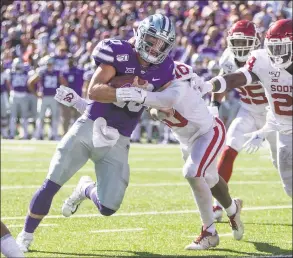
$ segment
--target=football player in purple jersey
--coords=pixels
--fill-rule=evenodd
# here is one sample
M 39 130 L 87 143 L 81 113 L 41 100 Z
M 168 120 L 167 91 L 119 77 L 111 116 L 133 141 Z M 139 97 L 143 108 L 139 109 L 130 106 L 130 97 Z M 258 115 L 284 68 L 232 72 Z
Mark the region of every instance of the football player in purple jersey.
M 149 82 L 149 90 L 155 91 L 168 85 L 174 79 L 174 62 L 168 55 L 175 42 L 175 30 L 174 26 L 169 18 L 160 14 L 155 14 L 141 21 L 135 36 L 135 46 L 124 40 L 110 39 L 101 41 L 94 50 L 92 55 L 96 63 L 97 68 L 90 82 L 88 94 L 91 101 L 88 105 L 84 113 L 69 130 L 58 145 L 50 165 L 47 177 L 43 184 L 34 195 L 31 201 L 23 230 L 17 237 L 17 242 L 23 251 L 27 252 L 32 241 L 34 232 L 43 218 L 48 214 L 53 198 L 60 188 L 90 159 L 94 162 L 97 184 L 87 176 L 81 178 L 77 186 L 68 199 L 66 199 L 62 207 L 62 212 L 64 216 L 68 217 L 75 213 L 80 203 L 86 199 L 90 199 L 102 215 L 109 216 L 115 213 L 121 205 L 129 180 L 129 169 L 128 160 L 130 136 L 138 121 L 143 110 L 143 106 L 134 102 L 123 102 L 119 95 L 119 91 L 107 84 L 112 78 L 118 75 L 130 74 L 137 76 Z M 74 107 L 78 109 L 84 109 L 76 96 L 69 92 L 65 97 L 75 101 Z
M 1 85 L 1 136 L 5 139 L 9 138 L 8 137 L 8 126 L 9 118 L 8 116 L 9 104 L 7 88 L 7 80 L 8 82 L 7 70 L 4 69 L 4 66 L 2 61 L 1 59 L 0 65 L 0 69 L 1 75 L 0 73 Z
M 10 134 L 9 138 L 14 139 L 16 133 L 17 115 L 20 112 L 21 123 L 23 130 L 23 139 L 28 139 L 28 80 L 28 72 L 24 68 L 24 64 L 20 58 L 15 58 L 12 63 L 11 69 L 7 70 L 7 83 L 10 90 L 11 113 L 10 116 Z
M 44 65 L 38 69 L 29 79 L 28 85 L 30 92 L 39 97 L 39 101 L 40 103 L 38 111 L 38 117 L 36 123 L 36 129 L 34 133 L 34 138 L 39 139 L 43 138 L 43 124 L 47 108 L 51 109 L 52 119 L 52 123 L 51 134 L 50 139 L 56 140 L 58 136 L 58 132 L 59 110 L 59 106 L 54 97 L 56 89 L 62 84 L 68 84 L 64 78 L 59 71 L 54 69 L 54 58 L 49 56 L 45 56 L 42 61 Z M 37 92 L 35 85 L 39 83 L 40 87 L 40 92 Z
M 79 96 L 82 96 L 82 89 L 84 81 L 84 70 L 79 67 L 76 66 L 76 62 L 72 56 L 68 56 L 68 69 L 67 71 L 63 73 L 63 75 L 66 81 L 67 81 L 68 87 L 72 88 Z M 76 119 L 81 115 L 74 109 L 72 109 L 66 106 L 62 105 L 61 108 L 62 112 L 63 124 L 63 130 L 65 134 L 68 131 L 71 119 L 77 120 Z

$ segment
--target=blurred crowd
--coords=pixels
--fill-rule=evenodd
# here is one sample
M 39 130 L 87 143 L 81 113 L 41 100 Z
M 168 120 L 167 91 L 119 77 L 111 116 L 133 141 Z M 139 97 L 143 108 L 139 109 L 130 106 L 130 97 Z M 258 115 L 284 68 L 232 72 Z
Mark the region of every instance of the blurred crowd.
M 208 79 L 218 74 L 220 69 L 217 62 L 227 45 L 226 38 L 228 29 L 238 20 L 245 19 L 253 21 L 259 28 L 262 37 L 272 21 L 292 17 L 292 1 L 149 1 L 38 1 L 29 0 L 25 1 L 17 1 L 1 6 L 1 59 L 3 66 L 1 73 L 12 68 L 14 59 L 19 58 L 24 64 L 25 69 L 31 76 L 42 66 L 43 58 L 54 57 L 54 68 L 65 73 L 73 66 L 78 68 L 82 73 L 80 96 L 86 97 L 86 89 L 94 69 L 91 59 L 91 53 L 98 42 L 107 38 L 128 39 L 133 36 L 133 29 L 137 28 L 140 21 L 146 17 L 155 13 L 161 13 L 170 17 L 176 26 L 176 46 L 171 53 L 172 58 L 192 66 L 197 74 Z M 140 141 L 141 127 L 145 128 L 148 142 L 153 142 L 153 135 L 157 132 L 157 141 L 168 142 L 173 141 L 168 129 L 150 121 L 149 117 L 145 114 L 142 122 L 133 134 L 133 141 Z M 37 111 L 31 110 L 29 117 L 33 123 L 38 115 Z M 68 112 L 61 113 L 59 122 L 62 124 L 66 119 L 62 119 L 62 115 L 68 115 Z M 64 127 L 58 134 L 62 134 L 68 129 Z M 36 98 L 43 98 L 40 93 Z M 11 134 L 9 138 L 15 138 Z M 233 93 L 231 97 L 236 98 Z M 46 114 L 50 116 L 50 111 Z

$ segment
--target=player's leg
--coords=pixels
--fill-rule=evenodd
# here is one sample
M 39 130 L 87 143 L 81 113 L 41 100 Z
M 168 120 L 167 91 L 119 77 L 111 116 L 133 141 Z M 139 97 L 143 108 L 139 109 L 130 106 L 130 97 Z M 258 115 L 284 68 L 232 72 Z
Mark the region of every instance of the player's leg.
M 61 108 L 62 118 L 62 122 L 63 130 L 64 134 L 68 131 L 71 119 L 71 112 L 72 108 L 70 107 L 68 107 L 64 105 L 62 105 Z
M 23 135 L 23 139 L 28 139 L 28 124 L 29 106 L 29 100 L 28 96 L 26 96 L 21 98 L 20 106 L 20 110 L 21 124 L 22 125 L 24 134 Z
M 37 96 L 36 96 L 33 94 L 29 94 L 30 104 L 30 118 L 33 120 L 31 121 L 34 129 L 34 131 L 36 126 L 37 112 L 37 106 L 38 100 Z
M 52 123 L 51 134 L 50 139 L 56 140 L 58 137 L 58 126 L 59 122 L 60 106 L 58 102 L 52 97 L 48 97 L 49 99 L 49 104 L 51 111 Z
M 45 115 L 45 113 L 47 108 L 47 104 L 46 97 L 42 96 L 44 97 L 38 99 L 38 113 L 36 122 L 36 126 L 34 134 L 34 138 L 36 139 L 40 139 L 42 134 L 43 137 L 43 126 Z
M 3 92 L 2 94 L 1 92 L 1 135 L 4 139 L 8 138 L 8 123 L 9 125 L 8 113 L 9 105 L 7 92 Z
M 279 172 L 283 185 L 284 189 L 288 196 L 292 197 L 292 134 L 290 135 L 285 135 L 278 132 L 277 135 L 277 139 L 278 159 L 278 168 Z
M 12 237 L 10 232 L 4 223 L 1 220 L 1 253 L 6 257 L 24 257 L 24 255 L 23 253 L 18 246 L 14 238 Z
M 53 198 L 60 188 L 65 183 L 86 163 L 90 156 L 90 152 L 87 144 L 91 141 L 92 128 L 88 122 L 80 118 L 70 129 L 66 135 L 62 139 L 59 143 L 51 161 L 47 177 L 42 186 L 35 193 L 30 203 L 29 210 L 25 223 L 24 228 L 17 238 L 17 241 L 22 250 L 26 252 L 31 242 L 32 242 L 33 234 L 43 218 L 48 214 Z
M 141 123 L 139 122 L 136 126 L 131 135 L 131 141 L 136 143 L 140 143 L 141 133 Z
M 232 122 L 227 132 L 227 137 L 226 145 L 221 153 L 217 166 L 218 172 L 221 177 L 228 183 L 231 177 L 233 170 L 234 162 L 238 154 L 241 150 L 243 146 L 247 139 L 244 134 L 252 132 L 256 130 L 255 120 L 251 114 L 246 109 L 240 108 L 236 118 Z M 214 216 L 217 221 L 221 221 L 223 212 L 221 204 L 215 200 L 214 207 L 213 206 L 214 212 Z
M 20 99 L 14 96 L 10 96 L 11 109 L 9 127 L 10 133 L 9 138 L 14 140 L 16 132 L 16 127 L 17 117 L 19 101 L 17 100 Z
M 82 177 L 79 183 L 73 193 L 65 202 L 62 208 L 63 214 L 66 216 L 70 216 L 73 209 L 68 200 L 72 199 L 75 206 L 76 200 L 83 200 L 86 198 L 91 199 L 102 215 L 109 216 L 115 213 L 119 208 L 122 202 L 129 180 L 129 170 L 128 159 L 129 145 L 130 141 L 128 137 L 120 136 L 115 146 L 109 147 L 93 148 L 91 159 L 94 161 L 97 180 L 97 184 L 88 177 Z
M 191 244 L 186 247 L 186 249 L 206 249 L 217 246 L 219 243 L 219 238 L 216 231 L 213 214 L 212 203 L 212 193 L 210 189 L 213 186 L 218 182 L 218 174 L 214 172 L 214 183 L 210 178 L 209 183 L 206 179 L 205 173 L 211 162 L 215 159 L 224 143 L 225 139 L 225 128 L 224 127 L 216 127 L 204 135 L 196 139 L 191 149 L 191 153 L 186 162 L 183 168 L 183 174 L 190 184 L 193 194 L 201 216 L 202 224 L 202 231 L 199 237 Z
M 275 168 L 278 169 L 277 160 L 277 136 L 276 132 L 271 132 L 271 134 L 270 132 L 266 138 L 267 142 L 268 141 L 270 148 L 270 153 L 272 162 Z

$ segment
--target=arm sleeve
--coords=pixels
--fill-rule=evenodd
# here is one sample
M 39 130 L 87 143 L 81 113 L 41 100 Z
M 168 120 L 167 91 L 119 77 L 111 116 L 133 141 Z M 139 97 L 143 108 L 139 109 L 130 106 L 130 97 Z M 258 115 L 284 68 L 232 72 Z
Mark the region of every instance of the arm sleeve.
M 147 95 L 144 104 L 146 106 L 150 106 L 156 108 L 173 108 L 176 103 L 180 102 L 185 94 L 186 90 L 187 89 L 185 88 L 190 86 L 185 82 L 180 82 L 176 81 L 178 82 L 172 82 L 170 86 L 161 92 L 147 92 Z

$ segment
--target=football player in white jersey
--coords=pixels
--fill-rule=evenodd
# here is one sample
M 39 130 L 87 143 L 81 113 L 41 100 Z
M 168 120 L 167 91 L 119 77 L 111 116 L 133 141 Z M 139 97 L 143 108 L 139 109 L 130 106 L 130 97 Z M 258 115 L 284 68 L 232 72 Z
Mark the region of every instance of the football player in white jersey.
M 256 50 L 251 52 L 251 55 L 245 65 L 234 73 L 215 77 L 205 84 L 204 90 L 207 91 L 211 88 L 213 92 L 222 92 L 228 89 L 239 87 L 249 84 L 254 81 L 260 81 L 265 91 L 269 104 L 269 108 L 266 123 L 263 128 L 253 133 L 252 136 L 245 145 L 249 151 L 253 151 L 257 150 L 264 138 L 272 131 L 277 131 L 277 164 L 279 173 L 286 193 L 292 198 L 292 114 L 293 116 L 292 105 L 293 101 L 292 96 L 292 79 L 293 69 L 292 42 L 293 38 L 292 25 L 292 19 L 281 19 L 272 24 L 266 34 L 264 45 L 265 49 Z
M 124 101 L 133 101 L 151 107 L 155 107 L 150 112 L 154 116 L 161 120 L 170 127 L 180 144 L 185 164 L 183 168 L 183 174 L 190 184 L 194 197 L 199 209 L 203 225 L 201 234 L 189 245 L 185 248 L 189 250 L 202 250 L 219 245 L 219 238 L 214 223 L 212 204 L 212 196 L 218 199 L 225 208 L 232 228 L 233 235 L 236 240 L 240 240 L 244 232 L 244 228 L 240 219 L 240 215 L 242 206 L 242 200 L 238 199 L 231 199 L 226 182 L 219 175 L 216 166 L 217 157 L 225 142 L 225 129 L 221 120 L 215 117 L 210 113 L 206 104 L 202 97 L 197 85 L 204 81 L 194 74 L 191 67 L 184 64 L 175 62 L 176 66 L 175 74 L 177 79 L 172 82 L 170 86 L 160 92 L 149 92 L 140 88 L 121 88 L 117 89 L 117 99 Z M 83 106 L 75 103 L 85 101 L 75 95 L 70 88 L 63 87 L 57 91 L 55 98 L 61 103 L 68 106 Z M 74 100 L 68 103 L 66 96 L 68 94 L 74 94 Z
M 219 173 L 227 183 L 228 183 L 232 174 L 234 162 L 238 154 L 242 149 L 245 143 L 250 138 L 246 135 L 263 127 L 265 123 L 268 103 L 264 90 L 259 81 L 254 81 L 252 83 L 237 89 L 241 97 L 240 100 L 241 106 L 227 133 L 227 141 L 218 163 L 218 169 Z M 233 73 L 238 69 L 244 66 L 252 51 L 260 47 L 260 38 L 255 25 L 253 22 L 246 20 L 240 20 L 233 25 L 229 30 L 227 40 L 228 46 L 219 60 L 219 64 L 221 68 L 220 75 Z M 266 138 L 269 142 L 273 163 L 276 167 L 276 132 L 272 132 L 268 134 Z M 216 200 L 214 206 L 214 216 L 217 221 L 221 221 L 223 212 L 221 205 Z M 212 95 L 212 105 L 219 106 L 224 93 Z

